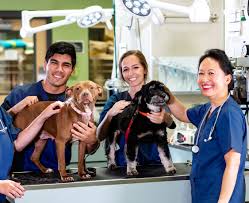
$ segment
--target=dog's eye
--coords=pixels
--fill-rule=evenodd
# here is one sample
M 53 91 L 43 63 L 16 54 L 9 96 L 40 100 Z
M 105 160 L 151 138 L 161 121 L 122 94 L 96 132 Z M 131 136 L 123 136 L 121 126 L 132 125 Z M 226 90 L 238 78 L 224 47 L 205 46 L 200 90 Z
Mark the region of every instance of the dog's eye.
M 95 88 L 92 86 L 89 88 L 92 90 Z

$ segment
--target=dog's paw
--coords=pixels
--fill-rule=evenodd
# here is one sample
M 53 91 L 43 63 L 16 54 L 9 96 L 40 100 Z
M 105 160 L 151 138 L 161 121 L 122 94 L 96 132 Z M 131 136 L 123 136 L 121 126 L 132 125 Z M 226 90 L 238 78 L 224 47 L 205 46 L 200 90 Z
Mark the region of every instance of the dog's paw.
M 71 176 L 62 176 L 61 178 L 62 182 L 73 182 L 74 180 L 75 179 Z
M 165 169 L 167 174 L 172 175 L 174 175 L 176 172 L 176 167 L 175 169 L 174 165 L 171 165 L 169 166 Z
M 137 176 L 139 174 L 137 170 L 136 169 L 132 169 L 132 170 L 127 171 L 127 176 Z
M 86 173 L 87 174 L 84 174 L 80 176 L 81 180 L 87 180 L 91 179 L 91 175 Z
M 111 164 L 107 164 L 109 165 L 107 166 L 109 170 L 113 170 L 117 169 L 117 167 L 116 163 L 109 163 Z
M 53 173 L 55 171 L 53 169 L 49 168 L 48 167 L 45 171 L 45 173 Z

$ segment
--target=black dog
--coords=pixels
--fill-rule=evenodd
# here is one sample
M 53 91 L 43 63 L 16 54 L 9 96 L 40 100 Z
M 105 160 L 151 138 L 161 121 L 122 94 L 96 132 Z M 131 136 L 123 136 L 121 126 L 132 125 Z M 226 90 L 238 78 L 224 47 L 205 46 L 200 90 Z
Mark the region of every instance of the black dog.
M 113 117 L 110 127 L 110 136 L 106 140 L 106 153 L 108 161 L 108 168 L 112 169 L 116 168 L 115 157 L 115 148 L 119 133 L 121 132 L 125 134 L 126 146 L 127 171 L 127 175 L 131 176 L 133 175 L 137 175 L 138 173 L 136 169 L 136 159 L 138 150 L 138 146 L 140 142 L 157 143 L 159 155 L 162 163 L 165 169 L 166 173 L 174 174 L 176 170 L 173 164 L 170 156 L 170 152 L 168 147 L 166 127 L 174 129 L 176 126 L 172 118 L 168 116 L 165 123 L 159 124 L 152 123 L 146 116 L 146 113 L 152 112 L 159 112 L 166 107 L 166 103 L 169 99 L 169 95 L 167 93 L 167 89 L 164 84 L 158 81 L 151 81 L 142 87 L 142 89 L 138 92 L 136 94 L 134 98 L 129 105 L 125 108 L 123 112 Z

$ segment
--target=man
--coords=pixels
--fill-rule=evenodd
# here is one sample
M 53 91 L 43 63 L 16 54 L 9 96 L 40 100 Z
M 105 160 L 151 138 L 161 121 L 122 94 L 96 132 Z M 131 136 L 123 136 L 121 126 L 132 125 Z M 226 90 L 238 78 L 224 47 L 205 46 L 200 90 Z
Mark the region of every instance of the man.
M 8 110 L 16 104 L 23 99 L 28 96 L 36 96 L 39 101 L 47 101 L 45 100 L 54 101 L 65 101 L 66 97 L 65 95 L 65 91 L 67 87 L 66 84 L 74 69 L 76 62 L 76 52 L 74 47 L 72 44 L 65 42 L 58 42 L 51 45 L 48 49 L 46 54 L 44 63 L 45 79 L 38 82 L 26 85 L 20 86 L 15 87 L 11 92 L 5 99 L 2 105 L 2 107 Z M 29 170 L 34 171 L 39 169 L 35 165 L 30 159 L 32 153 L 34 149 L 34 143 L 32 143 L 21 153 L 16 153 L 14 159 L 12 170 L 15 171 L 25 171 Z M 78 136 L 84 137 L 85 140 L 88 145 L 88 151 L 89 153 L 97 147 L 98 143 L 96 137 L 96 127 L 93 123 L 89 123 L 89 126 L 82 123 L 75 123 L 73 131 L 77 132 Z M 57 170 L 58 168 L 56 149 L 54 140 L 49 139 L 41 156 L 41 162 L 45 167 Z M 70 163 L 71 155 L 71 144 L 67 144 L 65 152 L 66 164 L 68 165 Z

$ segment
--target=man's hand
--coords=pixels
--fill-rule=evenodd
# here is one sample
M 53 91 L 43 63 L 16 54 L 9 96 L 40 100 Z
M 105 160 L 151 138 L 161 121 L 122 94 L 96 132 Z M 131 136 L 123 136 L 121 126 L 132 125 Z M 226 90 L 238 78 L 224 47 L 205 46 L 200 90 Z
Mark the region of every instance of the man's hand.
M 5 195 L 13 199 L 17 198 L 21 198 L 24 194 L 25 190 L 21 185 L 20 183 L 15 182 L 11 180 L 0 180 L 0 193 Z
M 90 121 L 89 121 L 88 125 L 87 125 L 82 122 L 78 122 L 73 124 L 74 129 L 71 129 L 72 136 L 77 139 L 86 143 L 87 144 L 92 144 L 96 143 L 97 139 L 96 134 L 96 129 L 97 129 L 95 125 Z
M 74 123 L 73 126 L 74 127 L 71 131 L 73 137 L 87 144 L 87 153 L 89 154 L 93 154 L 96 152 L 100 145 L 100 143 L 96 136 L 96 126 L 90 120 L 87 126 L 86 124 L 85 124 L 81 122 Z

